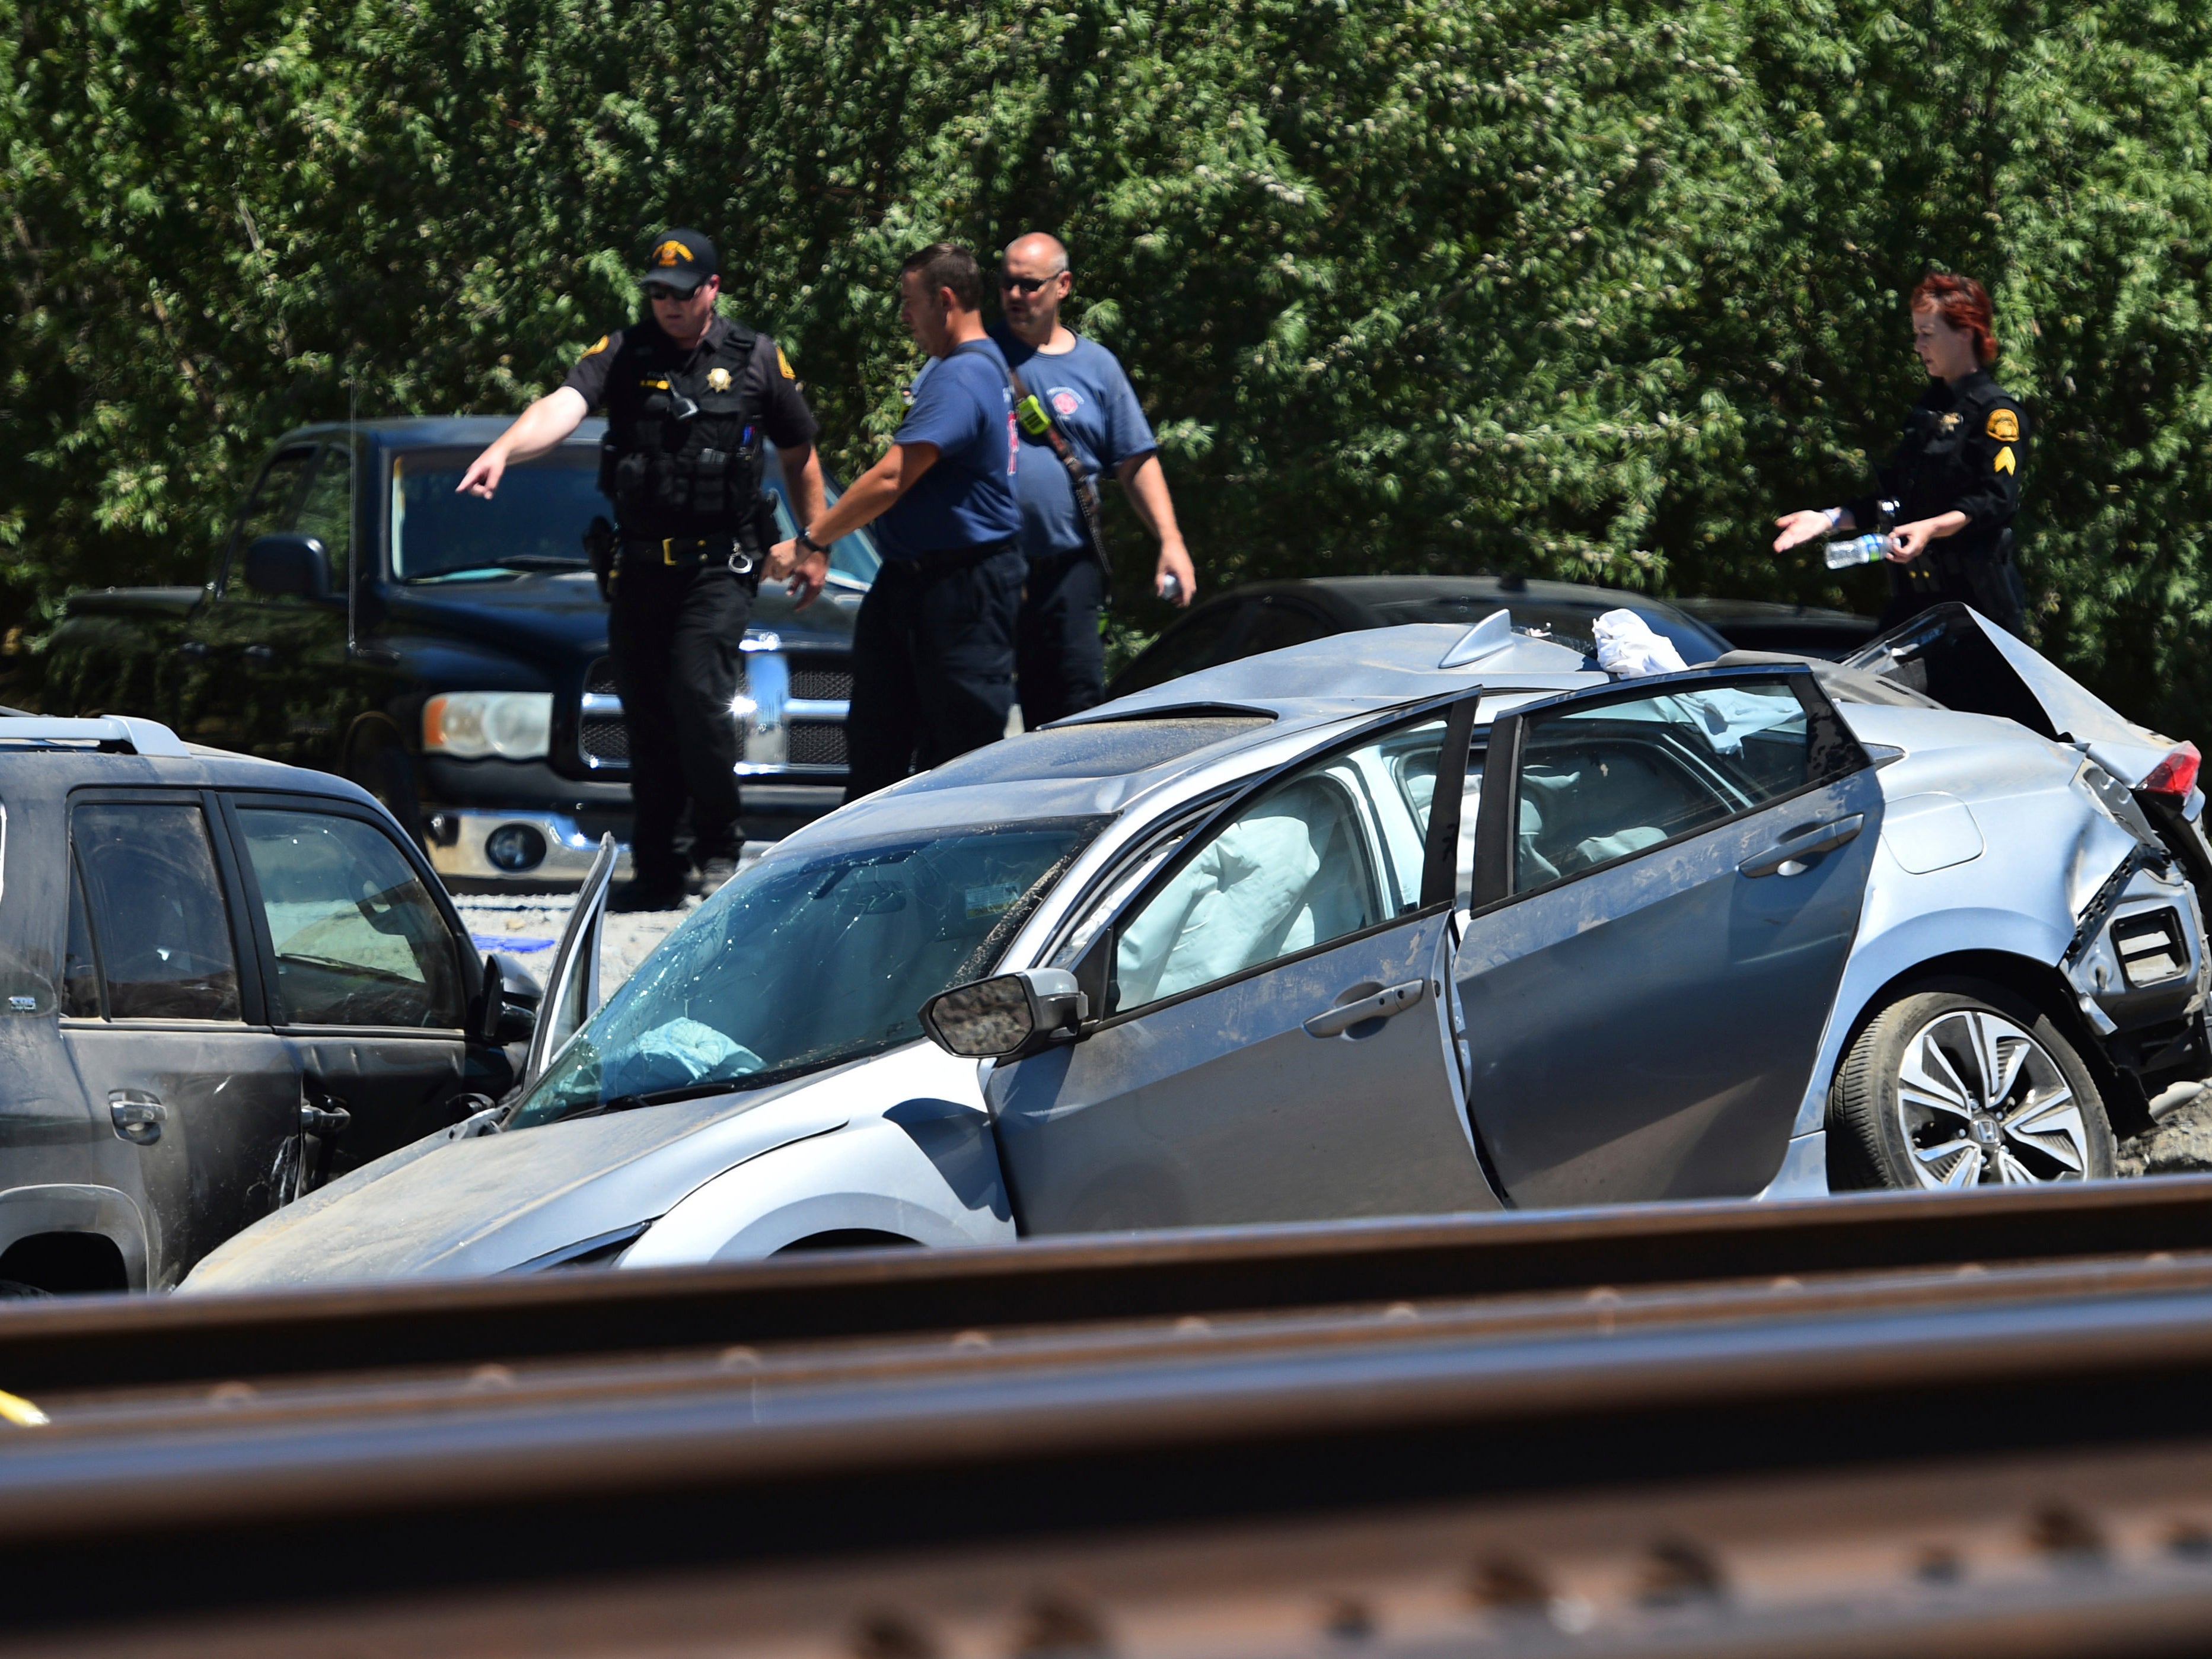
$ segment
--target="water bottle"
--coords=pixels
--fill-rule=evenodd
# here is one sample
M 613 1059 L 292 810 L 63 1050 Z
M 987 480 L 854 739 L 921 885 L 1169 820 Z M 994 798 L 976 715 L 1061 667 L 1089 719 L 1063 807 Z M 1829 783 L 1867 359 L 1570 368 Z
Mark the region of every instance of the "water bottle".
M 1887 550 L 1889 538 L 1886 534 L 1869 532 L 1845 540 L 1827 542 L 1825 550 L 1826 565 L 1831 570 L 1839 570 L 1876 561 L 1883 557 Z

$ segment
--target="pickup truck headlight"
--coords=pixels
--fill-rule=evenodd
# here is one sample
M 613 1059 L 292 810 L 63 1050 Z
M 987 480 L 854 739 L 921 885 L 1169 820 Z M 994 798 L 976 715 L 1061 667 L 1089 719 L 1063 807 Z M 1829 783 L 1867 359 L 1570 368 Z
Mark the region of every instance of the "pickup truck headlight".
M 427 701 L 422 715 L 423 750 L 470 759 L 492 755 L 508 760 L 541 759 L 549 754 L 553 694 L 466 691 L 441 694 Z

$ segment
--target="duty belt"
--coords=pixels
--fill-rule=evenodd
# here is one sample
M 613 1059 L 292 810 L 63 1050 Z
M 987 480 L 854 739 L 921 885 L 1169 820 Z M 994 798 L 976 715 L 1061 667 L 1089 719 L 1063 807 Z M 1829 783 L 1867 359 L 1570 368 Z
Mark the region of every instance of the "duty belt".
M 625 538 L 621 546 L 625 564 L 657 565 L 670 568 L 685 568 L 704 564 L 718 558 L 725 558 L 734 574 L 747 574 L 754 568 L 754 556 L 738 545 L 736 537 L 726 535 L 652 539 Z

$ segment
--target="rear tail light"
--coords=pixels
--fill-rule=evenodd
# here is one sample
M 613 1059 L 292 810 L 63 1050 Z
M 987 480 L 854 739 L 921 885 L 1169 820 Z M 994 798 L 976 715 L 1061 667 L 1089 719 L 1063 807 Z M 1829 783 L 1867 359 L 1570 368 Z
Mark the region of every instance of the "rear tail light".
M 2136 787 L 2137 792 L 2169 796 L 2178 799 L 2186 798 L 2196 786 L 2201 764 L 2201 755 L 2193 743 L 2185 742 L 2170 752 Z

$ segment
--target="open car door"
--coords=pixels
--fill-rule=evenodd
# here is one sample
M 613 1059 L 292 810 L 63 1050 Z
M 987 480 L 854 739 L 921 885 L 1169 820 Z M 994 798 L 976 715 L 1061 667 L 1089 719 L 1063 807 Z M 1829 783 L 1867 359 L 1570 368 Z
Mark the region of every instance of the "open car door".
M 1096 1014 L 1079 1039 L 995 1066 L 985 1088 L 1018 1224 L 1029 1234 L 1497 1208 L 1466 1127 L 1446 992 L 1461 767 L 1439 761 L 1465 755 L 1471 698 L 1448 717 L 1442 710 L 1367 733 L 1266 781 L 1115 883 L 1102 927 L 1073 969 Z
M 618 851 L 611 834 L 603 836 L 599 848 L 576 896 L 553 963 L 529 1047 L 519 1091 L 526 1091 L 542 1076 L 554 1055 L 597 1012 L 600 1005 L 599 964 L 603 920 Z
M 1805 670 L 1701 672 L 1630 682 L 1516 709 L 1493 722 L 1477 821 L 1471 913 L 1454 970 L 1467 1024 L 1469 1109 L 1496 1176 L 1514 1204 L 1534 1206 L 1756 1194 L 1778 1171 L 1854 936 L 1881 823 L 1881 793 L 1868 758 Z

